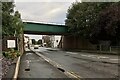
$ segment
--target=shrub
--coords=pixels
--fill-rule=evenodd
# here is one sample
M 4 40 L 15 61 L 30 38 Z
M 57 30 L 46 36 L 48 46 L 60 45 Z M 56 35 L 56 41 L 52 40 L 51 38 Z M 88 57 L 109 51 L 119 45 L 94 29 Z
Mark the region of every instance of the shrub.
M 20 52 L 16 50 L 12 49 L 8 50 L 10 51 L 3 51 L 3 53 L 2 53 L 4 57 L 9 58 L 7 59 L 12 59 L 12 60 L 20 56 Z

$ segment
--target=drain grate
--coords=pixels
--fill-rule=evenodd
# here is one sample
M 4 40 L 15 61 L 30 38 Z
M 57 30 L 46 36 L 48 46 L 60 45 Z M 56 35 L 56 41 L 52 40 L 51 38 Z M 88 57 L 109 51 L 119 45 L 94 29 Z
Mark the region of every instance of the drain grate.
M 28 68 L 26 69 L 24 70 L 26 71 L 30 71 L 30 69 Z
M 65 72 L 65 70 L 61 68 L 56 68 L 59 70 L 63 72 Z

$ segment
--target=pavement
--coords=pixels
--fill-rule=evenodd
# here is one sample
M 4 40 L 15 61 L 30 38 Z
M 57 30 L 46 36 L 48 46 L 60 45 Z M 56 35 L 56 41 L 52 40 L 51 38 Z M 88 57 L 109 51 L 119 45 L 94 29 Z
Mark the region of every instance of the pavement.
M 2 57 L 0 61 L 0 77 L 3 79 L 10 79 L 8 80 L 12 79 L 14 74 L 15 70 L 14 70 L 16 65 L 14 61 L 11 60 L 4 57 Z
M 36 79 L 34 78 L 38 79 L 39 77 L 39 79 L 46 78 L 46 79 L 53 78 L 68 78 L 64 73 L 60 71 L 56 68 L 52 66 L 52 65 L 48 63 L 43 59 L 37 55 L 33 52 L 27 49 L 26 48 L 26 52 L 22 55 L 20 63 L 20 69 L 18 75 L 18 80 L 21 79 L 21 80 L 26 79 Z
M 61 50 L 74 52 L 79 52 L 92 53 L 96 53 L 94 54 L 98 53 L 96 54 L 102 54 L 115 55 L 120 55 L 119 53 L 120 53 L 118 50 L 117 52 L 113 51 L 109 52 L 111 51 L 105 51 L 93 50 L 81 50 L 75 49 L 71 50 L 71 49 L 66 50 L 58 48 L 45 48 L 48 50 L 52 50 L 50 51 L 55 50 L 53 51 L 57 50 Z
M 0 58 L 0 79 L 2 79 L 2 58 Z
M 119 59 L 117 55 L 113 55 L 97 54 L 93 53 L 79 52 L 64 51 L 58 50 L 53 50 L 51 47 L 51 49 L 40 47 L 39 49 L 35 49 L 31 48 L 32 50 L 49 58 L 53 61 L 54 61 L 59 64 L 67 70 L 80 76 L 83 78 L 118 78 L 119 76 L 118 69 L 119 71 Z
M 3 76 L 3 80 L 5 79 L 8 80 L 6 79 L 12 80 L 14 75 L 16 64 L 15 63 L 11 65 L 8 70 L 6 75 L 5 76 L 4 78 Z

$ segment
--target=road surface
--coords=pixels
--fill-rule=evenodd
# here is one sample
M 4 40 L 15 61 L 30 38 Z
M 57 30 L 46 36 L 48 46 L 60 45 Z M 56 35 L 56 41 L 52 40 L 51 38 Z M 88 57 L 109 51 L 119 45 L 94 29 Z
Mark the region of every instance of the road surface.
M 68 78 L 63 72 L 59 71 L 59 70 L 48 63 L 40 57 L 35 54 L 34 52 L 27 50 L 26 53 L 23 54 L 21 59 L 20 68 L 18 76 L 18 78 L 22 80 L 28 78 L 28 79 L 39 78 L 39 79 L 42 78 Z
M 117 55 L 111 55 L 95 54 L 89 53 L 75 52 L 63 51 L 55 49 L 49 48 L 39 47 L 41 48 L 37 49 L 30 48 L 37 53 L 41 54 L 49 58 L 53 61 L 54 61 L 59 64 L 63 67 L 64 67 L 64 69 L 74 73 L 82 78 L 118 78 L 118 67 L 119 69 L 118 60 L 119 60 Z

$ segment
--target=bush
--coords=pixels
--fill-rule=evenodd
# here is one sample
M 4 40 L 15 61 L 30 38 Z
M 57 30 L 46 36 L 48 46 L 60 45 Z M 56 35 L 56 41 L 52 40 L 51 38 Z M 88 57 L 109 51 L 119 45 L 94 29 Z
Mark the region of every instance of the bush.
M 9 59 L 14 59 L 20 56 L 20 52 L 16 50 L 12 49 L 8 50 L 10 51 L 5 51 L 2 53 L 4 57 L 8 58 Z

